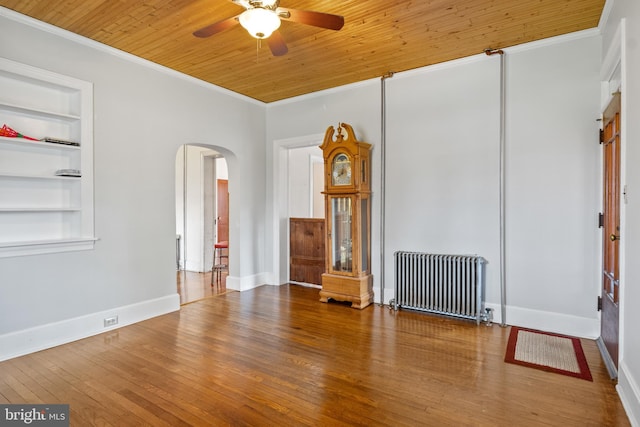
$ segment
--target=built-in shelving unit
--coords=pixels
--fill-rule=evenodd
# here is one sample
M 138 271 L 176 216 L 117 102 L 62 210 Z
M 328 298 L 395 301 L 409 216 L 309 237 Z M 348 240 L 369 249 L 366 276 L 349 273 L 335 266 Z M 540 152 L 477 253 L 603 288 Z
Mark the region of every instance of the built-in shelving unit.
M 93 205 L 93 87 L 91 83 L 0 58 L 0 127 L 6 125 L 21 134 L 38 140 L 34 141 L 21 137 L 0 137 L 0 257 L 91 249 L 95 243 Z M 60 170 L 80 170 L 80 176 L 59 176 Z M 78 144 L 74 145 L 42 141 L 45 137 Z

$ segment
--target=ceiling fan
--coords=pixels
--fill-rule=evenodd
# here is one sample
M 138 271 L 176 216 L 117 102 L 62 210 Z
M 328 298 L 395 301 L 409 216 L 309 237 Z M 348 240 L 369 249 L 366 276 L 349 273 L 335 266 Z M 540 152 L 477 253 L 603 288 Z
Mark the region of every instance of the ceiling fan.
M 287 46 L 282 36 L 278 30 L 282 20 L 290 21 L 332 30 L 340 30 L 344 24 L 344 17 L 337 15 L 312 11 L 308 11 L 279 7 L 280 0 L 229 0 L 247 9 L 240 14 L 209 25 L 194 32 L 194 36 L 203 38 L 208 37 L 237 25 L 238 23 L 257 39 L 266 39 L 273 56 L 281 56 L 288 52 Z

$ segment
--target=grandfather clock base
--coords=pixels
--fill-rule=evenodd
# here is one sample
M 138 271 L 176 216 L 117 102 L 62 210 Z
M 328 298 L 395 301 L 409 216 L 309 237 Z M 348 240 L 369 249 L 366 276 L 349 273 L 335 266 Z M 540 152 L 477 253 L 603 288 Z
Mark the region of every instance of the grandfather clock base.
M 321 302 L 326 302 L 330 299 L 341 301 L 351 302 L 351 308 L 362 309 L 373 303 L 373 277 L 371 274 L 360 277 L 346 277 L 341 275 L 325 274 L 322 274 L 322 289 L 319 294 Z

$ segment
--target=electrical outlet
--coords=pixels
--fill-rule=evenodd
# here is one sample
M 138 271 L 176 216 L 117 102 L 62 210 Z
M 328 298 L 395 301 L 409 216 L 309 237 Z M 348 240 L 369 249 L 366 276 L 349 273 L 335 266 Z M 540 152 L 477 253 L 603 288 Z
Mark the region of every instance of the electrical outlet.
M 104 327 L 109 327 L 118 324 L 118 316 L 112 316 L 114 317 L 105 318 L 104 321 Z

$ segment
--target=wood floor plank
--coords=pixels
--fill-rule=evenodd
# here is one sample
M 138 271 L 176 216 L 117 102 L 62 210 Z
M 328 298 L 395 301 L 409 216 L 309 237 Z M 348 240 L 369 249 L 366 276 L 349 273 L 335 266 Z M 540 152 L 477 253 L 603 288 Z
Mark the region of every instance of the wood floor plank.
M 24 402 L 28 402 L 41 403 L 37 396 L 22 383 L 16 376 L 16 369 L 11 373 L 7 373 L 4 377 L 4 381 L 7 387 L 6 393 L 15 395 L 19 397 L 19 401 Z
M 110 425 L 117 426 L 140 425 L 144 418 L 139 418 L 131 408 L 125 408 L 115 403 L 104 394 L 93 389 L 91 385 L 92 377 L 88 374 L 95 372 L 96 363 L 89 364 L 74 356 L 75 349 L 71 347 L 61 351 L 49 351 L 38 354 L 41 358 L 39 363 L 32 364 L 39 373 L 38 380 L 43 381 L 49 380 L 55 397 L 55 403 L 61 403 L 78 402 L 70 407 L 70 420 L 73 425 L 97 425 L 106 426 Z M 108 416 L 102 416 L 108 412 Z
M 591 382 L 503 362 L 510 329 L 404 311 L 397 312 L 375 305 L 357 311 L 339 303 L 319 303 L 317 289 L 293 285 L 275 287 L 265 286 L 251 291 L 226 293 L 183 305 L 180 311 L 62 346 L 0 363 L 0 401 L 14 403 L 69 403 L 73 426 L 106 425 L 202 425 L 365 426 L 463 425 L 486 426 L 535 425 L 568 426 L 626 426 L 630 425 L 593 340 L 581 340 L 594 381 Z
M 24 359 L 19 358 L 14 360 L 14 364 L 15 368 L 12 373 L 18 374 L 23 378 L 21 381 L 25 387 L 29 388 L 37 396 L 37 400 L 41 403 L 52 402 L 56 402 L 56 398 L 49 390 L 55 387 L 47 378 L 41 376 L 37 370 L 36 372 L 36 367 L 26 363 Z
M 95 356 L 95 360 L 100 365 L 93 369 L 94 378 L 91 382 L 92 387 L 108 395 L 112 403 L 120 406 L 126 411 L 131 411 L 144 420 L 155 420 L 154 425 L 180 425 L 183 419 L 187 424 L 192 425 L 216 419 L 214 414 L 201 411 L 198 407 L 183 399 L 185 390 L 196 395 L 192 383 L 188 389 L 184 387 L 180 389 L 174 380 L 169 383 L 164 376 L 157 379 L 157 373 L 163 370 L 154 365 L 150 372 L 157 372 L 151 377 L 149 369 L 138 361 L 132 364 L 123 364 L 121 359 L 112 353 L 113 357 Z M 138 381 L 132 381 L 131 372 L 138 372 L 142 370 L 148 371 L 143 375 L 137 377 Z M 182 395 L 176 395 L 176 390 L 182 390 Z M 85 356 L 90 357 L 92 353 L 88 352 Z

